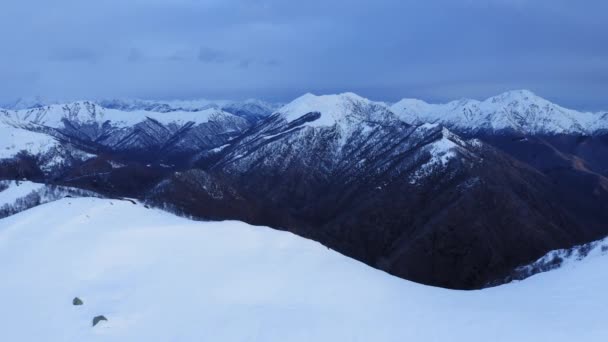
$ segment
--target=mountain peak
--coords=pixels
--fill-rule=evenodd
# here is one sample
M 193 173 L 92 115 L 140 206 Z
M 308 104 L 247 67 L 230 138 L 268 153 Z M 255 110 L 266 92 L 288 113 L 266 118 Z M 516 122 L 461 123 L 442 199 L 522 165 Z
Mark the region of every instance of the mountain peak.
M 368 105 L 373 102 L 354 93 L 346 93 L 327 95 L 315 95 L 311 93 L 307 93 L 299 97 L 278 110 L 289 123 L 309 113 L 321 113 L 319 119 L 306 123 L 310 126 L 332 126 L 346 117 L 352 110 L 354 105 L 360 105 L 358 104 Z
M 465 99 L 450 102 L 446 104 L 427 104 L 421 101 L 405 99 L 396 103 L 390 108 L 403 120 L 412 124 L 427 122 L 438 122 L 457 131 L 498 131 L 507 130 L 533 134 L 540 133 L 556 134 L 561 133 L 582 133 L 587 134 L 602 127 L 608 127 L 608 122 L 602 121 L 601 116 L 597 114 L 576 111 L 564 108 L 541 97 L 529 90 L 522 89 L 508 91 L 481 101 Z

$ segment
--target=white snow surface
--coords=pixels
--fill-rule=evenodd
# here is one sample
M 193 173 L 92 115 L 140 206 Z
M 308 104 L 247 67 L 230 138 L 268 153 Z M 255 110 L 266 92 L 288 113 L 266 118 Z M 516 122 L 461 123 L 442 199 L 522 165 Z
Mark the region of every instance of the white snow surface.
M 447 126 L 467 130 L 488 130 L 493 131 L 510 129 L 526 133 L 580 133 L 589 134 L 601 129 L 608 129 L 608 118 L 599 113 L 581 112 L 564 108 L 538 96 L 527 90 L 517 90 L 503 93 L 483 101 L 465 99 L 454 101 L 444 104 L 431 104 L 415 99 L 404 99 L 391 106 L 391 110 L 406 122 L 416 124 L 425 122 L 440 123 Z
M 34 208 L 0 221 L 0 323 L 2 339 L 8 341 L 400 341 L 604 341 L 608 333 L 606 321 L 608 293 L 605 289 L 608 278 L 607 256 L 596 255 L 554 271 L 537 275 L 524 281 L 479 291 L 455 291 L 425 286 L 399 279 L 334 252 L 319 244 L 288 233 L 237 222 L 194 222 L 123 201 L 86 198 L 68 198 Z M 102 314 L 109 319 L 92 328 L 92 317 Z M 83 299 L 84 306 L 72 306 L 74 296 Z
M 8 188 L 0 192 L 0 207 L 6 204 L 13 204 L 17 199 L 22 198 L 35 191 L 42 189 L 46 185 L 39 183 L 35 183 L 27 181 L 19 182 L 13 181 L 9 181 Z
M 372 103 L 371 101 L 353 93 L 347 93 L 331 95 L 323 95 L 319 96 L 309 93 L 307 93 L 284 106 L 278 110 L 289 123 L 296 120 L 309 113 L 316 112 L 322 114 L 319 119 L 306 123 L 305 126 L 318 127 L 329 127 L 343 122 L 353 111 L 353 104 L 359 103 L 366 104 Z
M 57 141 L 49 135 L 33 132 L 27 130 L 9 126 L 0 122 L 0 159 L 10 158 L 22 151 L 26 151 L 33 155 L 44 153 L 59 145 Z

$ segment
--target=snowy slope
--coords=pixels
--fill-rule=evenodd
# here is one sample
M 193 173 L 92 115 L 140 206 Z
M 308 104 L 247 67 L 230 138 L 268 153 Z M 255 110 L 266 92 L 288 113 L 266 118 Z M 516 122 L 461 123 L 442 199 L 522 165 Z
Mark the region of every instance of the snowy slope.
M 32 155 L 36 155 L 44 153 L 58 146 L 58 142 L 50 136 L 45 134 L 33 132 L 27 130 L 9 126 L 0 122 L 0 159 L 10 158 L 22 151 L 26 151 Z
M 67 196 L 76 197 L 102 197 L 98 194 L 90 191 L 69 187 L 43 184 L 26 181 L 18 181 L 2 180 L 0 183 L 0 218 L 7 217 L 34 207 L 44 203 L 52 202 Z
M 40 132 L 32 131 L 23 128 L 12 126 L 4 122 L 0 121 L 0 161 L 6 161 L 10 163 L 16 157 L 23 152 L 30 156 L 36 157 L 37 165 L 45 174 L 49 174 L 64 166 L 69 165 L 71 160 L 85 160 L 92 157 L 92 155 L 83 151 L 62 144 L 51 135 Z M 0 111 L 0 118 L 2 114 Z
M 418 127 L 415 133 L 420 131 L 427 132 L 441 128 L 440 138 L 421 148 L 430 155 L 430 159 L 416 169 L 410 176 L 410 184 L 415 184 L 420 180 L 447 166 L 451 159 L 457 158 L 459 154 L 469 154 L 466 148 L 476 147 L 480 146 L 480 142 L 473 140 L 466 142 L 445 128 L 440 127 L 436 124 L 425 123 Z
M 249 127 L 251 123 L 245 118 L 214 108 L 194 112 L 190 111 L 156 112 L 141 110 L 126 111 L 104 108 L 95 103 L 85 101 L 61 105 L 55 105 L 19 111 L 0 110 L 0 127 L 6 127 L 10 130 L 18 129 L 47 134 L 46 139 L 52 141 L 51 136 L 73 145 L 94 153 L 100 149 L 123 150 L 157 150 L 162 149 L 165 153 L 189 151 L 197 152 L 202 149 L 220 146 Z M 38 141 L 27 137 L 21 140 Z
M 590 134 L 598 130 L 608 128 L 608 118 L 604 117 L 599 113 L 581 112 L 561 107 L 546 100 L 526 90 L 519 90 L 507 92 L 483 101 L 464 99 L 443 104 L 431 104 L 415 99 L 404 99 L 392 105 L 391 109 L 405 121 L 409 123 L 421 123 L 425 122 L 440 123 L 448 127 L 467 132 L 512 130 L 525 133 L 537 134 L 542 133 L 579 133 Z
M 385 119 L 389 115 L 387 107 L 380 103 L 376 103 L 353 93 L 346 93 L 330 95 L 323 95 L 319 96 L 309 93 L 300 97 L 280 108 L 277 112 L 283 116 L 288 122 L 292 122 L 310 113 L 319 113 L 320 117 L 313 121 L 308 122 L 304 125 L 314 127 L 330 127 L 336 125 L 343 127 L 347 126 L 354 121 L 359 121 L 368 120 L 372 121 Z
M 14 204 L 15 201 L 43 188 L 46 185 L 27 181 L 22 182 L 8 181 L 0 181 L 1 185 L 2 184 L 8 187 L 4 190 L 0 192 L 0 207 L 9 204 Z
M 396 278 L 340 255 L 318 244 L 285 232 L 233 222 L 193 222 L 128 202 L 85 198 L 62 200 L 35 208 L 0 221 L 0 273 L 6 276 L 0 284 L 0 331 L 6 341 L 381 341 L 603 341 L 608 334 L 608 327 L 605 323 L 608 299 L 605 285 L 608 280 L 607 256 L 597 254 L 573 265 L 535 276 L 525 281 L 480 291 L 462 292 L 423 286 Z M 109 320 L 91 328 L 92 317 L 103 314 Z M 77 296 L 84 301 L 84 306 L 72 306 L 72 299 Z

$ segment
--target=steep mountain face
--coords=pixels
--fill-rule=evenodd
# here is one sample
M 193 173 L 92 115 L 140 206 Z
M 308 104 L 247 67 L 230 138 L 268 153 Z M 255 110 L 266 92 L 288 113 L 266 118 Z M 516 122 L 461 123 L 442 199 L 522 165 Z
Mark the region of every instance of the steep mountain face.
M 409 123 L 427 122 L 438 123 L 462 133 L 490 133 L 551 134 L 584 134 L 588 135 L 608 129 L 608 119 L 604 113 L 594 113 L 580 112 L 564 108 L 548 101 L 526 90 L 507 92 L 483 101 L 465 99 L 444 104 L 430 104 L 420 100 L 412 99 L 404 99 L 392 105 L 391 109 L 405 121 Z
M 423 283 L 454 288 L 479 288 L 505 275 L 516 266 L 534 260 L 548 251 L 596 238 L 608 230 L 600 223 L 608 218 L 605 214 L 593 217 L 594 225 L 583 225 L 580 217 L 563 207 L 549 179 L 532 168 L 477 140 L 464 140 L 437 124 L 410 125 L 403 122 L 383 105 L 349 94 L 318 96 L 308 94 L 290 103 L 221 150 L 202 156 L 197 165 L 203 169 L 206 181 L 198 186 L 195 181 L 200 175 L 180 175 L 171 178 L 149 193 L 154 203 L 177 203 L 178 210 L 202 217 L 227 218 L 217 214 L 226 212 L 244 221 L 286 229 L 321 242 L 338 251 L 399 276 Z

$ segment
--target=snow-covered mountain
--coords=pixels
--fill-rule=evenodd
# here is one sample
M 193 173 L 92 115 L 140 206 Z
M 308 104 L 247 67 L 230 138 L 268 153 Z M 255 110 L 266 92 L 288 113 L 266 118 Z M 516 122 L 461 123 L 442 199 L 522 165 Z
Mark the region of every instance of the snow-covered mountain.
M 0 159 L 10 158 L 18 154 L 19 152 L 24 151 L 32 155 L 37 155 L 45 153 L 59 145 L 57 141 L 47 134 L 34 132 L 24 129 L 14 127 L 0 123 Z
M 484 101 L 466 101 L 438 106 L 416 101 L 402 102 L 404 112 L 351 93 L 318 96 L 308 93 L 268 114 L 263 104 L 251 100 L 244 106 L 228 102 L 202 109 L 202 103 L 145 108 L 153 102 L 114 108 L 87 101 L 0 112 L 0 178 L 53 182 L 93 190 L 107 195 L 134 197 L 153 205 L 204 219 L 233 219 L 288 230 L 323 243 L 344 254 L 404 278 L 438 286 L 463 289 L 480 288 L 505 277 L 515 268 L 533 261 L 551 249 L 564 248 L 594 240 L 608 233 L 608 182 L 607 141 L 598 130 L 591 137 L 576 127 L 585 127 L 575 113 L 536 98 L 528 92 L 512 92 Z M 436 119 L 445 117 L 436 107 L 452 106 L 454 122 L 480 126 L 473 129 Z M 570 132 L 566 135 L 550 136 L 549 132 Z M 527 137 L 505 131 L 528 132 Z M 245 116 L 239 109 L 258 117 Z M 600 122 L 608 117 L 599 113 Z
M 507 92 L 483 101 L 464 99 L 442 104 L 431 104 L 415 99 L 404 99 L 391 106 L 392 111 L 398 115 L 406 122 L 414 124 L 428 122 L 441 124 L 459 131 L 468 133 L 505 131 L 532 134 L 592 134 L 597 131 L 608 129 L 608 119 L 605 114 L 598 113 L 582 112 L 564 108 L 548 101 L 526 90 L 520 90 Z
M 560 203 L 557 199 L 563 195 L 548 177 L 477 139 L 464 139 L 439 124 L 406 124 L 384 104 L 374 102 L 351 93 L 324 96 L 305 95 L 286 105 L 227 144 L 203 154 L 194 165 L 196 169 L 170 176 L 146 194 L 152 202 L 161 205 L 178 203 L 178 211 L 215 219 L 234 218 L 293 231 L 321 242 L 347 255 L 405 278 L 424 283 L 453 288 L 480 288 L 523 263 L 529 262 L 547 251 L 598 237 L 603 210 L 572 213 L 571 202 Z M 592 196 L 584 186 L 574 190 L 568 187 L 569 196 L 578 198 L 574 205 L 603 200 L 608 189 L 601 188 Z M 512 253 L 512 245 L 523 239 L 529 242 L 516 253 Z M 500 203 L 501 210 L 495 210 L 490 203 Z
M 206 123 L 220 115 L 230 116 L 230 114 L 214 108 L 210 108 L 198 111 L 178 111 L 164 112 L 141 110 L 141 109 L 125 111 L 106 108 L 94 102 L 82 101 L 65 104 L 46 106 L 23 110 L 1 110 L 2 121 L 7 124 L 15 126 L 27 127 L 44 126 L 54 128 L 61 128 L 72 123 L 81 124 L 103 124 L 108 122 L 115 126 L 121 127 L 134 125 L 150 119 L 166 125 L 172 124 L 181 125 L 190 122 L 197 124 Z
M 105 108 L 95 103 L 85 101 L 61 105 L 54 105 L 24 110 L 0 110 L 0 122 L 6 127 L 25 129 L 33 132 L 46 134 L 54 138 L 77 146 L 81 149 L 93 153 L 116 151 L 140 151 L 144 153 L 161 150 L 167 153 L 181 153 L 185 151 L 195 152 L 220 146 L 241 133 L 251 124 L 245 119 L 221 110 L 212 108 L 199 111 L 152 112 L 141 110 L 125 111 Z
M 527 90 L 513 90 L 481 101 L 470 99 L 462 99 L 443 104 L 433 104 L 417 99 L 406 98 L 390 106 L 377 101 L 376 105 L 387 107 L 406 122 L 411 124 L 438 123 L 463 133 L 489 132 L 516 132 L 532 134 L 591 134 L 608 130 L 608 112 L 583 112 L 565 108 L 540 97 Z M 203 112 L 213 108 L 242 117 L 252 124 L 278 111 L 297 111 L 300 104 L 315 95 L 307 94 L 281 108 L 281 104 L 252 99 L 242 101 L 201 99 L 195 100 L 150 100 L 128 99 L 109 99 L 94 101 L 79 101 L 91 103 L 103 108 L 121 112 L 174 113 L 178 116 L 187 116 L 186 112 Z M 8 110 L 23 110 L 47 107 L 55 105 L 63 106 L 61 101 L 45 99 L 41 97 L 21 99 L 3 106 Z M 330 95 L 318 100 L 317 105 L 332 105 Z M 331 122 L 332 118 L 325 118 L 315 124 Z M 352 93 L 340 95 L 362 98 Z
M 242 101 L 220 100 L 208 100 L 204 99 L 192 100 L 171 100 L 167 101 L 149 100 L 140 100 L 114 99 L 112 100 L 104 100 L 98 101 L 99 105 L 105 108 L 126 111 L 144 111 L 164 113 L 175 112 L 198 112 L 212 109 L 221 110 L 244 118 L 252 123 L 269 115 L 279 108 L 280 104 L 271 103 L 256 99 L 249 99 Z
M 15 125 L 13 121 L 4 116 L 7 112 L 0 112 L 0 168 L 14 169 L 7 174 L 0 172 L 1 177 L 13 177 L 19 174 L 19 178 L 30 176 L 37 173 L 29 169 L 38 169 L 47 174 L 52 174 L 56 172 L 72 165 L 74 161 L 80 161 L 88 159 L 93 156 L 85 151 L 84 151 L 62 143 L 46 131 L 37 130 L 37 129 L 32 130 L 33 126 L 29 124 L 21 125 Z
M 185 112 L 203 112 L 212 109 L 221 110 L 241 117 L 253 123 L 269 115 L 281 106 L 279 103 L 272 103 L 256 99 L 249 99 L 241 101 L 225 100 L 209 100 L 205 99 L 187 100 L 152 100 L 130 99 L 101 99 L 103 100 L 77 101 L 76 102 L 93 104 L 103 108 L 115 110 L 123 112 L 142 112 L 165 113 L 176 112 L 177 116 L 183 116 Z M 69 101 L 51 100 L 38 96 L 29 98 L 21 98 L 17 100 L 0 105 L 0 109 L 16 111 L 21 110 L 28 110 L 53 106 L 56 105 L 68 105 L 74 103 L 74 101 Z
M 426 286 L 399 279 L 290 233 L 233 221 L 219 222 L 194 222 L 126 201 L 83 198 L 67 198 L 0 220 L 0 273 L 6 275 L 0 283 L 0 328 L 3 338 L 9 341 L 227 341 L 478 341 L 604 341 L 608 331 L 605 322 L 608 273 L 608 256 L 600 247 L 583 260 L 512 284 L 471 292 L 449 290 Z M 103 315 L 105 319 L 92 327 L 93 318 Z
M 412 126 L 405 124 L 383 104 L 374 102 L 352 93 L 319 96 L 307 94 L 282 107 L 268 119 L 257 125 L 237 142 L 222 150 L 223 158 L 219 165 L 227 171 L 236 170 L 244 172 L 253 168 L 267 168 L 275 170 L 283 170 L 297 164 L 300 171 L 306 169 L 322 178 L 338 173 L 345 177 L 371 176 L 378 173 L 389 171 L 394 176 L 404 172 L 410 174 L 412 179 L 423 174 L 422 170 L 427 168 L 445 166 L 452 157 L 460 156 L 473 162 L 476 158 L 473 150 L 478 147 L 478 142 L 466 142 L 442 127 L 431 124 Z M 400 166 L 392 171 L 388 160 L 397 159 L 400 154 L 409 154 L 409 158 L 403 160 Z

